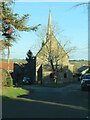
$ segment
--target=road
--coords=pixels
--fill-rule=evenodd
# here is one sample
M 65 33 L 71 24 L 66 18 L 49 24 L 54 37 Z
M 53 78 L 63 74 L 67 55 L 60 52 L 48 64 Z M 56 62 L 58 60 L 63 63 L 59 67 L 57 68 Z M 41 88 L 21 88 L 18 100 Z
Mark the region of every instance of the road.
M 16 100 L 3 101 L 2 108 L 3 118 L 86 118 L 88 115 L 88 92 L 86 91 L 81 91 L 80 86 L 80 84 L 73 84 L 60 88 L 54 88 L 44 87 L 32 86 L 26 85 L 28 86 L 23 86 L 23 88 L 34 91 L 32 92 L 28 95 L 21 96 Z

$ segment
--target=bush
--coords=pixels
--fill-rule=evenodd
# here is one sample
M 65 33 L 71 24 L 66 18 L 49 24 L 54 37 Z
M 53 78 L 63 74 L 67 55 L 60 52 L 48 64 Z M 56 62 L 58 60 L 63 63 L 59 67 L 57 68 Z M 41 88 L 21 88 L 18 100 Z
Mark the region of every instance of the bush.
M 9 87 L 13 86 L 13 81 L 11 76 L 10 73 L 7 73 L 6 82 L 7 80 L 7 86 Z
M 13 86 L 13 81 L 11 76 L 9 72 L 8 74 L 8 71 L 2 68 L 2 85 L 5 86 L 9 87 Z
M 6 73 L 2 70 L 1 74 L 2 78 L 2 86 L 6 86 L 7 85 L 6 78 L 7 77 Z

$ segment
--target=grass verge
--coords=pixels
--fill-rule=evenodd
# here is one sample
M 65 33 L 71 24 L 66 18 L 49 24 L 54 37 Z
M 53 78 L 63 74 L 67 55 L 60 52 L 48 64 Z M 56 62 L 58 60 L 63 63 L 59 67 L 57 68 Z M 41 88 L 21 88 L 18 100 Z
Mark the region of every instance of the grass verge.
M 9 87 L 3 87 L 2 90 L 2 99 L 8 99 L 6 98 L 11 99 L 15 99 L 19 96 L 23 95 L 27 95 L 29 92 L 29 91 L 21 88 L 17 88 Z

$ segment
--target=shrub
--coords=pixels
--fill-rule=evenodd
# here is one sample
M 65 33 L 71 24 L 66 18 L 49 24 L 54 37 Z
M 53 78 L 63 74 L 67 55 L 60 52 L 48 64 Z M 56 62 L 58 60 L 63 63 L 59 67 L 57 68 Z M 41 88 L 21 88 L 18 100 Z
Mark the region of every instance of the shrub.
M 2 85 L 5 86 L 9 87 L 13 86 L 13 81 L 11 76 L 9 72 L 8 74 L 8 71 L 2 68 Z
M 10 73 L 7 72 L 7 76 L 6 79 L 8 88 L 9 87 L 13 86 L 13 81 L 11 76 Z
M 6 86 L 7 84 L 6 79 L 7 75 L 4 71 L 3 69 L 1 73 L 2 79 L 2 86 Z

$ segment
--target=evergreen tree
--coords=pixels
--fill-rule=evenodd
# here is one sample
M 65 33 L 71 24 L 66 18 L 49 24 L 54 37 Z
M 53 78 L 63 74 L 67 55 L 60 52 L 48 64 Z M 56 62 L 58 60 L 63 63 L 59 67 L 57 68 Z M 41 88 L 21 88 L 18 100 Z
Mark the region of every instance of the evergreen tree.
M 27 53 L 26 61 L 29 62 L 33 59 L 33 55 L 30 49 Z
M 40 24 L 33 27 L 28 26 L 26 21 L 28 20 L 29 16 L 29 14 L 25 14 L 21 17 L 20 18 L 19 14 L 15 13 L 13 13 L 11 6 L 13 3 L 14 5 L 14 0 L 9 1 L 11 2 L 8 2 L 4 1 L 6 2 L 1 2 L 0 5 L 1 14 L 0 19 L 0 31 L 2 34 L 5 47 L 6 48 L 8 49 L 8 73 L 9 71 L 9 66 L 10 52 L 10 48 L 12 45 L 12 43 L 16 41 L 16 39 L 20 36 L 16 33 L 18 33 L 18 31 L 26 31 L 28 32 L 32 30 L 32 31 L 36 31 L 38 27 Z

